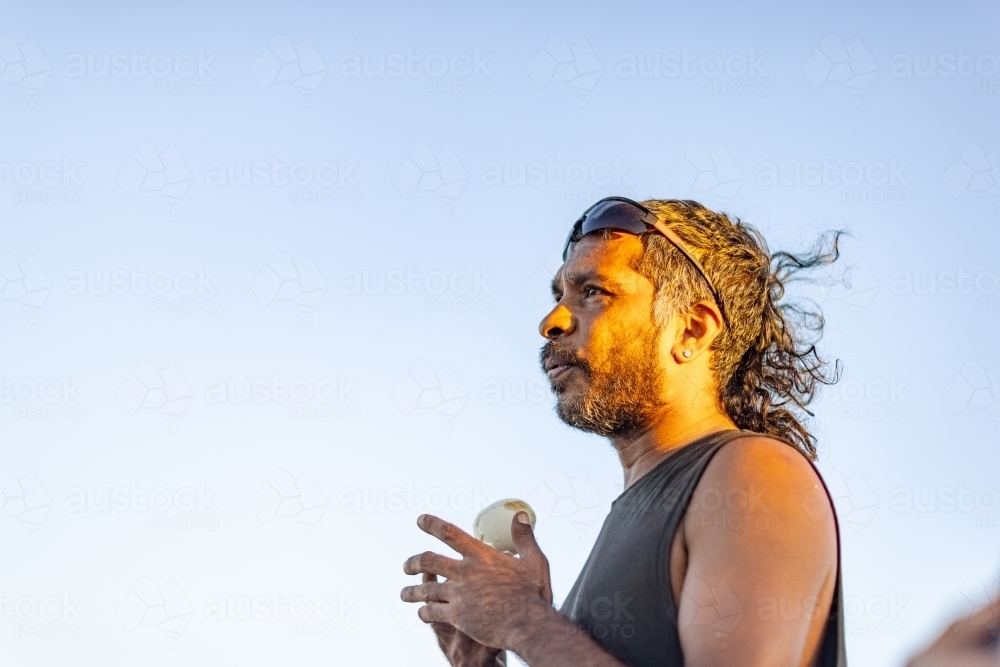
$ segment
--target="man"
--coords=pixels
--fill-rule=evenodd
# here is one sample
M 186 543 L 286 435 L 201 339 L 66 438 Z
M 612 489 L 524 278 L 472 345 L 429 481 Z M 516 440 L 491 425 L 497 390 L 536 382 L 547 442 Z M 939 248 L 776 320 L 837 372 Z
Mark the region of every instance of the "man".
M 822 319 L 781 302 L 785 284 L 796 271 L 836 260 L 837 240 L 809 256 L 771 255 L 754 229 L 690 201 L 656 200 L 639 203 L 616 197 L 600 201 L 585 212 L 572 229 L 552 288 L 556 304 L 539 326 L 547 341 L 540 357 L 557 399 L 557 413 L 569 425 L 608 437 L 623 466 L 625 490 L 615 501 L 581 574 L 558 612 L 552 605 L 548 565 L 522 512 L 511 525 L 519 558 L 496 551 L 435 516 L 421 515 L 418 525 L 463 555 L 459 560 L 428 552 L 406 560 L 404 572 L 423 575 L 423 584 L 402 589 L 403 600 L 425 603 L 418 616 L 433 626 L 443 650 L 453 665 L 502 665 L 509 649 L 534 667 L 690 665 L 791 666 L 844 665 L 838 531 L 830 499 L 810 460 L 816 455 L 813 438 L 798 418 L 819 382 L 831 382 L 807 337 L 822 326 Z
M 957 619 L 938 637 L 934 643 L 907 663 L 907 667 L 1000 667 L 1000 595 L 965 617 Z

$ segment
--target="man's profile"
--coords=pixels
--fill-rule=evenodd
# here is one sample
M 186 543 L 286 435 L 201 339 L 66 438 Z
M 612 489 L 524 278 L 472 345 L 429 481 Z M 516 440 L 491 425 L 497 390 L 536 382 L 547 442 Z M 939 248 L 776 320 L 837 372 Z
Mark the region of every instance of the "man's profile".
M 690 201 L 652 200 L 640 203 L 613 196 L 590 207 L 569 231 L 562 265 L 553 281 L 554 307 L 541 323 L 541 362 L 556 396 L 558 417 L 575 428 L 607 437 L 619 456 L 625 480 L 580 575 L 558 610 L 553 607 L 547 562 L 520 514 L 511 526 L 520 558 L 497 552 L 441 519 L 424 514 L 417 523 L 463 555 L 457 560 L 429 552 L 408 559 L 404 571 L 423 575 L 423 583 L 403 589 L 403 600 L 424 603 L 419 618 L 432 624 L 442 648 L 453 665 L 501 665 L 510 649 L 532 666 L 647 665 L 843 665 L 844 657 L 838 532 L 831 501 L 814 466 L 815 439 L 800 419 L 818 386 L 834 376 L 812 346 L 822 327 L 822 316 L 783 302 L 785 287 L 798 271 L 836 260 L 838 235 L 826 236 L 810 254 L 770 253 L 761 235 L 744 223 Z

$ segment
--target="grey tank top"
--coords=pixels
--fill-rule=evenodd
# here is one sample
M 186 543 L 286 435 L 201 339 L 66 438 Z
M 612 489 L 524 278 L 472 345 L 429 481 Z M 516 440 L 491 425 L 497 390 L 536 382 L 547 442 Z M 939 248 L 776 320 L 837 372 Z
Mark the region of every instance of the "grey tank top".
M 670 554 L 674 536 L 702 474 L 717 451 L 728 442 L 740 437 L 760 435 L 749 431 L 730 430 L 712 434 L 684 447 L 667 458 L 625 491 L 615 500 L 583 569 L 563 603 L 560 612 L 598 642 L 609 652 L 630 667 L 682 667 L 684 663 L 677 623 L 677 605 L 673 597 L 670 575 Z M 837 549 L 838 562 L 837 581 L 829 614 L 821 640 L 818 665 L 822 667 L 844 667 L 846 663 L 844 643 L 843 604 L 840 564 L 840 540 L 838 527 Z M 718 630 L 725 634 L 727 617 L 735 618 L 723 609 Z M 717 609 L 722 609 L 725 603 L 716 596 Z

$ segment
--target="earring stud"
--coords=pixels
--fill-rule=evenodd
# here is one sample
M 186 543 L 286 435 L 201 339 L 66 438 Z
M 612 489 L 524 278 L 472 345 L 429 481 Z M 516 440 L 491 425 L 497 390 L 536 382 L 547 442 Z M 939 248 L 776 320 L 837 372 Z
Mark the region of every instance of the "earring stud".
M 688 358 L 690 358 L 692 354 L 693 353 L 689 350 L 684 350 L 682 353 L 683 357 Z

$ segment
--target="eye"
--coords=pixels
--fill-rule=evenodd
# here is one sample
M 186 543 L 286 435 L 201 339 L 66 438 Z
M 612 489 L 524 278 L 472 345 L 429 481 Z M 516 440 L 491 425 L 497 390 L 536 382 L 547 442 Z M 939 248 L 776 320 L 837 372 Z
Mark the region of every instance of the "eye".
M 598 296 L 605 293 L 604 291 L 596 287 L 592 286 L 587 286 L 589 287 L 584 288 L 584 293 L 587 298 L 591 297 Z

